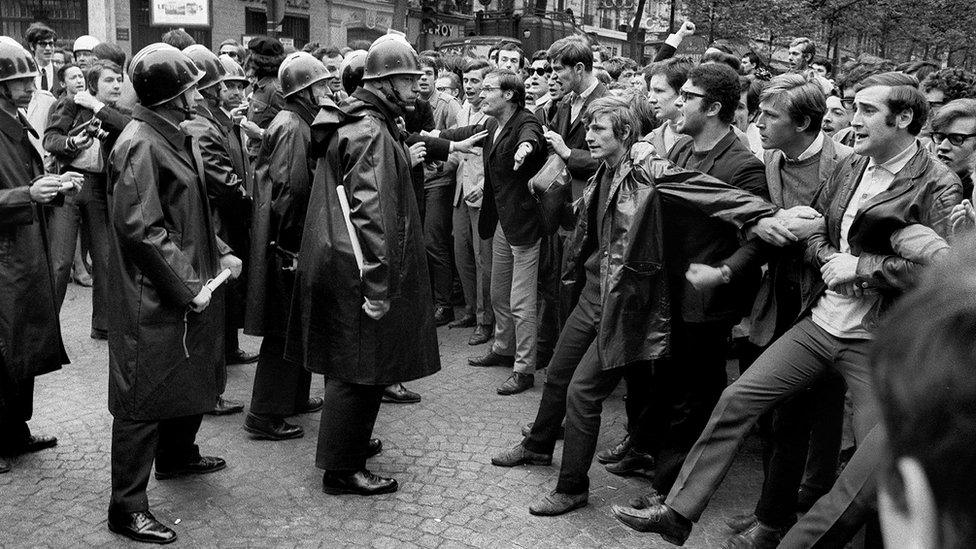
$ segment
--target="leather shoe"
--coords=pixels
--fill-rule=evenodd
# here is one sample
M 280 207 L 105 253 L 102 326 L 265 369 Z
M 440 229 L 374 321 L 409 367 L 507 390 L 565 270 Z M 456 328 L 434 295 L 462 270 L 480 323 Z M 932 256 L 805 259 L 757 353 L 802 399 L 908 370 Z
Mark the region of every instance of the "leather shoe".
M 521 433 L 523 437 L 528 437 L 530 434 L 534 425 L 534 422 L 530 422 L 525 425 L 521 428 Z M 557 440 L 563 440 L 565 437 L 565 425 L 560 425 L 557 436 Z
M 468 358 L 468 364 L 472 366 L 481 367 L 503 366 L 510 367 L 514 366 L 514 356 L 496 354 L 494 351 L 489 351 L 487 354 L 480 357 Z
M 785 534 L 785 530 L 770 527 L 763 524 L 757 520 L 753 524 L 743 531 L 728 538 L 722 546 L 722 549 L 775 549 L 779 544 Z
M 498 395 L 511 395 L 520 393 L 526 391 L 534 386 L 534 374 L 524 374 L 517 372 L 513 372 L 509 377 L 496 391 Z
M 5 459 L 1 457 L 0 458 L 0 474 L 6 473 L 10 471 L 11 469 L 10 463 Z
M 477 317 L 471 314 L 467 314 L 459 319 L 453 321 L 448 324 L 449 329 L 462 328 L 475 327 L 477 324 Z
M 162 480 L 185 476 L 207 474 L 219 471 L 226 468 L 226 462 L 222 458 L 209 456 L 202 456 L 197 459 L 183 464 L 173 469 L 166 470 L 165 468 L 161 469 L 157 463 L 155 475 L 157 480 Z
M 252 414 L 248 414 L 243 425 L 243 429 L 251 434 L 251 439 L 262 440 L 285 440 L 303 437 L 304 431 L 301 426 L 290 424 L 280 418 L 270 418 L 260 417 Z
M 649 492 L 637 498 L 634 498 L 628 501 L 629 506 L 635 509 L 644 509 L 662 504 L 665 498 L 654 489 L 652 487 Z
M 244 407 L 242 403 L 228 399 L 224 399 L 222 396 L 218 396 L 216 404 L 213 410 L 207 412 L 207 414 L 216 416 L 229 415 L 242 412 Z
M 757 518 L 753 512 L 748 512 L 735 515 L 726 519 L 725 524 L 731 529 L 733 533 L 741 533 L 757 522 Z
M 57 438 L 53 436 L 33 435 L 29 435 L 20 450 L 20 453 L 28 453 L 35 452 L 54 447 L 57 445 Z
M 415 392 L 409 390 L 401 383 L 388 386 L 384 389 L 382 397 L 382 402 L 392 403 L 409 404 L 421 402 L 421 395 Z
M 381 453 L 383 446 L 381 440 L 375 438 L 371 438 L 368 442 L 367 447 L 367 458 L 373 457 Z
M 395 479 L 377 476 L 368 470 L 363 469 L 355 472 L 332 472 L 326 471 L 323 476 L 323 492 L 334 495 L 349 494 L 368 496 L 396 492 L 399 486 Z
M 493 325 L 478 325 L 472 333 L 468 341 L 468 345 L 472 346 L 479 345 L 489 342 L 493 337 Z
M 496 466 L 507 467 L 513 467 L 519 465 L 536 465 L 547 466 L 552 464 L 552 455 L 533 452 L 528 450 L 520 443 L 511 448 L 495 456 L 491 459 L 491 463 Z
M 642 532 L 654 532 L 660 534 L 668 542 L 679 546 L 683 545 L 689 536 L 692 528 L 692 522 L 663 503 L 643 509 L 637 509 L 614 505 L 611 510 L 616 519 L 632 529 Z
M 539 501 L 533 504 L 529 508 L 530 514 L 538 516 L 557 516 L 588 505 L 588 492 L 574 495 L 553 491 Z
M 259 358 L 259 353 L 248 353 L 241 349 L 237 349 L 236 351 L 229 353 L 225 355 L 225 363 L 228 365 L 238 365 L 249 364 L 257 362 Z
M 113 532 L 139 542 L 161 544 L 167 544 L 177 540 L 177 535 L 173 530 L 159 522 L 148 510 L 143 512 L 117 514 L 110 512 L 108 520 L 108 528 Z
M 454 311 L 452 307 L 436 307 L 434 314 L 434 319 L 435 325 L 439 327 L 447 324 L 454 320 Z
M 611 448 L 605 449 L 599 452 L 596 457 L 598 462 L 602 464 L 606 464 L 619 462 L 630 451 L 631 447 L 630 435 L 626 434 L 616 445 Z
M 300 409 L 296 412 L 296 415 L 300 414 L 304 414 L 313 413 L 319 411 L 323 408 L 324 404 L 324 398 L 320 397 L 310 397 L 307 401 L 305 406 Z
M 651 477 L 654 475 L 655 461 L 654 457 L 631 448 L 631 450 L 619 461 L 615 463 L 610 463 L 605 466 L 606 471 L 619 476 L 626 476 L 635 475 Z

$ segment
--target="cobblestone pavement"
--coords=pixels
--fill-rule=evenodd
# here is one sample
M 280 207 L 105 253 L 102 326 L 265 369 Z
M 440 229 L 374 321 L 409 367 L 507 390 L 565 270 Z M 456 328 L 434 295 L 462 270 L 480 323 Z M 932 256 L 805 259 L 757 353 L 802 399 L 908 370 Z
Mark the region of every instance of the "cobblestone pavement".
M 532 517 L 526 507 L 555 486 L 562 446 L 557 445 L 553 467 L 494 468 L 489 456 L 518 442 L 520 426 L 533 419 L 541 393 L 541 378 L 534 389 L 516 396 L 497 396 L 494 389 L 508 376 L 506 370 L 467 367 L 466 358 L 482 350 L 465 345 L 469 330 L 439 330 L 443 371 L 407 385 L 424 396 L 418 405 L 383 405 L 374 434 L 385 442 L 383 453 L 370 461 L 372 471 L 399 479 L 399 492 L 370 498 L 324 495 L 320 489 L 321 472 L 314 467 L 314 450 L 319 419 L 317 413 L 294 418 L 306 430 L 305 438 L 282 442 L 251 441 L 240 428 L 244 416 L 206 417 L 197 440 L 205 454 L 224 456 L 229 464 L 227 470 L 202 477 L 149 483 L 149 500 L 155 514 L 179 533 L 178 547 L 530 547 L 534 549 L 582 547 L 671 547 L 657 536 L 636 533 L 611 518 L 610 506 L 641 494 L 648 481 L 615 477 L 595 463 L 592 468 L 589 506 L 556 518 Z M 38 546 L 124 546 L 124 542 L 105 527 L 110 481 L 110 415 L 107 411 L 107 342 L 89 340 L 91 291 L 72 285 L 63 309 L 63 330 L 71 364 L 58 372 L 38 378 L 32 430 L 60 437 L 57 448 L 14 459 L 12 472 L 0 476 L 0 545 L 7 547 Z M 752 439 L 686 545 L 695 548 L 716 548 L 729 534 L 723 517 L 751 507 L 755 501 L 760 477 L 758 444 Z M 619 390 L 605 405 L 600 448 L 611 444 L 622 435 L 625 418 Z M 249 402 L 254 365 L 230 367 L 227 397 Z M 258 339 L 244 337 L 243 347 L 257 350 Z M 313 395 L 322 393 L 321 376 L 313 382 Z

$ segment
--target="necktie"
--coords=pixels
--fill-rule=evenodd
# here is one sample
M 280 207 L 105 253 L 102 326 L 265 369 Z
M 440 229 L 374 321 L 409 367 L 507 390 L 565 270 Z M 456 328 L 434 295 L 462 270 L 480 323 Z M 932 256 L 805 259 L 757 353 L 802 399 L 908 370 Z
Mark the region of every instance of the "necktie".
M 41 72 L 41 88 L 46 91 L 48 91 L 49 87 L 47 75 L 47 69 L 42 67 Z

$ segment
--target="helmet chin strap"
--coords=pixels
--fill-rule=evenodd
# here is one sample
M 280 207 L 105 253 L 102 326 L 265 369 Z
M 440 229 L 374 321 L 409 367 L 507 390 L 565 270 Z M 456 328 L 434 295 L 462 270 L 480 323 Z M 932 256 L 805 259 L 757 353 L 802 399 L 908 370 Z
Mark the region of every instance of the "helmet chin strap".
M 402 96 L 393 84 L 391 79 L 386 81 L 389 86 L 389 92 L 384 85 L 384 95 L 387 100 L 404 112 L 409 112 L 414 110 L 413 105 L 409 104 Z
M 191 108 L 188 101 L 187 101 L 185 93 L 180 95 L 180 105 L 177 109 L 184 115 L 185 119 L 189 120 L 195 117 L 195 110 Z

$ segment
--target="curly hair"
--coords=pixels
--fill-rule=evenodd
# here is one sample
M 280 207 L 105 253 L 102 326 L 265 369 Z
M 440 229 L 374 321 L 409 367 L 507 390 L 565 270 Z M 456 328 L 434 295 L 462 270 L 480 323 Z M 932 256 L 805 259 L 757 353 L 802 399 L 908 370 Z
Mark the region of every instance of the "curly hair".
M 921 90 L 925 93 L 935 90 L 940 90 L 944 92 L 946 102 L 958 99 L 976 97 L 976 75 L 962 69 L 954 68 L 945 68 L 930 74 L 921 84 Z

